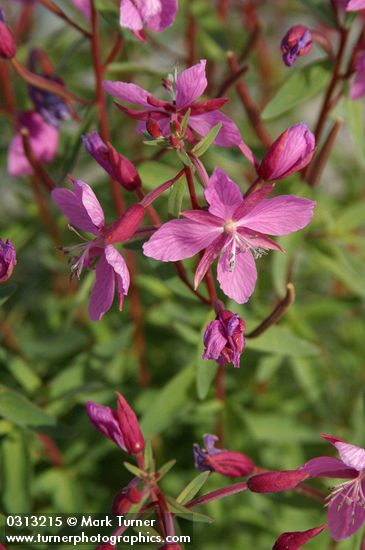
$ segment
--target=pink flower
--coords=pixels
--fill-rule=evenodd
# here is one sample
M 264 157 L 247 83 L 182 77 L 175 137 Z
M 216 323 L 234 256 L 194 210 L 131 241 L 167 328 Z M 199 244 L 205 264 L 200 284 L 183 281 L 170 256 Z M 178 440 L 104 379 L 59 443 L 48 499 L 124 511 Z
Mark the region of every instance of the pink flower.
M 142 221 L 144 210 L 140 204 L 133 204 L 116 222 L 109 226 L 105 225 L 104 214 L 100 204 L 90 186 L 80 180 L 72 180 L 74 191 L 58 188 L 52 191 L 52 198 L 59 208 L 68 219 L 71 225 L 94 235 L 95 239 L 73 246 L 64 248 L 64 252 L 69 255 L 75 260 L 72 266 L 72 273 L 79 277 L 81 272 L 84 267 L 92 268 L 98 257 L 98 262 L 96 268 L 96 280 L 92 290 L 89 305 L 89 315 L 92 320 L 100 320 L 112 305 L 116 286 L 120 311 L 122 308 L 124 296 L 128 293 L 130 279 L 127 266 L 122 256 L 114 247 L 114 243 L 126 241 L 132 236 Z
M 178 4 L 177 0 L 121 0 L 120 5 L 120 25 L 131 30 L 139 40 L 143 41 L 145 38 L 143 29 L 147 28 L 153 31 L 162 31 L 173 24 L 178 8 Z
M 21 113 L 18 119 L 17 124 L 18 131 L 10 144 L 8 154 L 8 171 L 11 176 L 20 176 L 32 174 L 33 170 L 25 154 L 20 130 L 23 128 L 27 129 L 29 133 L 29 142 L 32 153 L 37 161 L 42 164 L 46 164 L 50 162 L 55 158 L 57 151 L 59 139 L 59 132 L 57 128 L 45 122 L 42 116 L 36 112 L 29 111 Z
M 200 283 L 215 258 L 219 256 L 217 271 L 217 277 L 223 292 L 238 303 L 245 303 L 251 295 L 255 287 L 257 277 L 255 259 L 270 249 L 283 250 L 278 244 L 264 234 L 277 235 L 286 235 L 305 227 L 311 220 L 315 203 L 307 199 L 289 195 L 280 196 L 269 199 L 264 198 L 272 191 L 272 186 L 268 185 L 244 198 L 238 186 L 220 168 L 216 168 L 205 191 L 205 197 L 209 205 L 208 211 L 200 210 L 185 211 L 181 213 L 186 219 L 176 219 L 163 224 L 143 247 L 145 255 L 161 261 L 176 261 L 189 258 L 206 249 L 199 263 L 195 275 L 195 288 Z
M 350 90 L 350 95 L 351 99 L 356 100 L 361 98 L 365 96 L 365 51 L 361 51 L 358 56 L 355 67 L 355 77 Z
M 222 126 L 215 140 L 216 145 L 229 147 L 242 144 L 242 139 L 236 124 L 218 110 L 227 102 L 227 99 L 214 99 L 203 101 L 196 101 L 204 92 L 207 86 L 205 71 L 206 61 L 202 59 L 199 63 L 183 71 L 179 75 L 175 75 L 169 80 L 165 80 L 165 86 L 171 97 L 171 102 L 160 101 L 147 91 L 132 83 L 104 81 L 104 87 L 107 93 L 123 101 L 137 105 L 144 108 L 140 110 L 130 109 L 118 104 L 119 108 L 130 117 L 140 121 L 137 127 L 138 132 L 147 131 L 151 119 L 159 125 L 154 124 L 153 129 L 155 136 L 159 133 L 168 138 L 171 134 L 170 124 L 178 128 L 184 116 L 189 109 L 191 110 L 186 137 L 191 141 L 195 141 L 194 132 L 204 137 L 215 125 L 222 122 Z
M 85 18 L 85 19 L 90 20 L 91 18 L 91 11 L 90 0 L 71 0 L 71 2 L 82 14 Z
M 243 320 L 240 316 L 222 308 L 218 312 L 216 320 L 209 322 L 204 333 L 203 338 L 205 349 L 203 356 L 204 359 L 212 359 L 217 361 L 221 366 L 231 362 L 237 369 L 240 365 L 240 357 L 243 350 L 245 342 L 243 334 L 246 326 Z
M 346 11 L 352 12 L 354 11 L 365 10 L 365 0 L 349 0 L 347 3 L 346 7 Z
M 315 137 L 310 131 L 305 123 L 299 123 L 289 128 L 282 133 L 269 148 L 262 161 L 258 169 L 258 173 L 259 177 L 266 181 L 271 181 L 281 179 L 301 170 L 308 165 L 312 158 L 315 150 Z
M 284 63 L 289 67 L 294 64 L 298 56 L 304 56 L 308 54 L 312 47 L 312 35 L 309 29 L 302 25 L 295 25 L 288 30 L 281 43 L 281 50 Z
M 11 276 L 14 268 L 17 262 L 16 259 L 16 251 L 14 246 L 10 240 L 8 240 L 5 242 L 0 239 L 0 283 L 7 281 Z
M 126 452 L 130 454 L 140 454 L 144 449 L 144 439 L 140 429 L 137 417 L 133 410 L 122 395 L 117 392 L 117 410 L 115 411 L 109 407 L 99 405 L 91 401 L 87 402 L 86 406 L 88 417 L 97 430 L 110 439 L 118 446 Z
M 239 477 L 244 477 L 252 473 L 255 467 L 255 466 L 251 459 L 242 453 L 215 448 L 215 444 L 218 440 L 218 436 L 207 434 L 203 436 L 205 448 L 201 448 L 198 444 L 194 444 L 193 449 L 195 463 L 195 467 L 201 471 L 213 471 L 225 476 L 234 478 Z
M 14 57 L 16 53 L 16 44 L 13 36 L 8 26 L 7 26 L 4 12 L 0 7 L 0 58 L 6 59 L 10 59 Z

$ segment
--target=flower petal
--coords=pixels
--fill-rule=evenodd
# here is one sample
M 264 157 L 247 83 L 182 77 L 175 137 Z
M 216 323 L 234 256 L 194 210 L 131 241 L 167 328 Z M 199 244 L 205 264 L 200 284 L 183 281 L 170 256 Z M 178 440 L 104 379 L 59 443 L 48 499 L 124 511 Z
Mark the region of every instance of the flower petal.
M 225 220 L 214 215 L 207 211 L 203 210 L 190 210 L 186 211 L 182 211 L 180 214 L 186 218 L 201 224 L 210 226 L 223 228 Z
M 161 261 L 176 261 L 191 257 L 208 246 L 216 237 L 220 228 L 206 226 L 186 219 L 179 219 L 170 221 L 162 225 L 154 234 L 143 246 L 143 250 L 145 255 Z
M 176 83 L 176 107 L 179 109 L 189 106 L 192 102 L 203 94 L 207 86 L 207 81 L 205 73 L 206 60 L 200 60 L 199 63 L 181 72 L 177 78 Z
M 365 10 L 365 0 L 350 0 L 347 5 L 346 10 L 347 11 L 354 11 Z
M 217 110 L 198 115 L 191 115 L 189 119 L 189 126 L 200 135 L 204 136 L 216 125 L 221 122 L 222 126 L 217 136 L 214 141 L 215 144 L 224 147 L 238 146 L 243 142 L 238 128 L 234 122 L 228 117 Z
M 238 303 L 242 304 L 248 301 L 254 290 L 256 282 L 257 276 L 255 261 L 251 253 L 238 251 L 235 259 L 233 271 L 230 271 L 230 247 L 228 247 L 219 259 L 217 269 L 217 277 L 223 292 Z
M 340 460 L 336 458 L 332 457 L 323 456 L 321 457 L 317 457 L 308 461 L 302 466 L 298 469 L 306 472 L 312 477 L 319 477 L 342 478 L 352 478 L 357 476 L 358 474 L 357 470 L 348 467 Z
M 274 185 L 266 185 L 261 188 L 251 193 L 246 197 L 242 201 L 236 210 L 233 215 L 234 220 L 238 221 L 245 216 L 259 204 L 264 199 L 270 194 L 273 189 Z
M 342 439 L 331 436 L 325 434 L 321 434 L 321 436 L 334 446 L 338 450 L 340 457 L 344 464 L 359 471 L 365 469 L 365 449 L 359 447 L 345 442 Z
M 150 93 L 137 85 L 132 83 L 120 82 L 116 81 L 116 82 L 105 80 L 103 84 L 104 89 L 108 94 L 121 100 L 127 102 L 142 106 L 150 111 L 155 109 L 147 100 L 148 97 L 152 97 Z
M 204 333 L 203 338 L 205 349 L 203 356 L 204 359 L 211 359 L 218 360 L 219 357 L 227 342 L 227 338 L 224 332 L 222 324 L 219 320 L 214 320 L 209 323 L 206 328 Z
M 90 420 L 97 430 L 117 444 L 121 448 L 126 451 L 125 442 L 114 412 L 110 407 L 99 405 L 91 401 L 86 403 L 86 409 Z
M 245 216 L 239 220 L 238 225 L 246 227 L 266 234 L 275 235 L 286 235 L 296 231 L 308 225 L 312 218 L 313 214 L 313 209 L 316 203 L 310 200 L 290 195 L 282 195 L 271 199 L 266 199 L 262 201 L 252 210 Z
M 130 278 L 128 268 L 126 263 L 122 255 L 111 245 L 105 247 L 105 255 L 107 263 L 113 268 L 117 281 L 117 288 L 119 294 L 127 295 L 129 287 L 130 282 Z
M 96 268 L 96 279 L 91 294 L 89 304 L 89 309 L 88 309 L 91 320 L 96 321 L 100 320 L 103 316 L 110 308 L 113 302 L 115 286 L 115 276 L 113 267 L 107 261 L 105 254 L 102 254 Z
M 131 0 L 121 0 L 120 5 L 120 25 L 135 31 L 142 30 L 143 28 L 143 23 L 141 15 L 139 11 L 135 5 Z
M 206 249 L 196 269 L 194 283 L 195 288 L 197 288 L 203 278 L 211 265 L 223 247 L 225 243 L 229 238 L 229 236 L 223 233 L 216 238 Z
M 173 24 L 175 17 L 177 12 L 178 6 L 177 0 L 160 0 L 161 5 L 159 13 L 151 17 L 145 22 L 145 26 L 150 29 L 154 31 L 161 31 Z
M 209 207 L 209 212 L 214 215 L 219 217 L 224 220 L 228 220 L 232 218 L 235 211 L 242 201 L 242 194 L 237 184 L 231 180 L 225 172 L 221 168 L 216 167 L 210 179 L 209 184 L 205 191 L 205 197 L 210 206 Z
M 352 535 L 362 526 L 365 521 L 365 503 L 360 494 L 360 490 L 364 495 L 365 487 L 365 481 L 360 481 L 354 480 L 344 485 L 342 490 L 337 493 L 335 497 L 331 499 L 328 508 L 328 529 L 330 534 L 334 540 L 339 541 L 344 539 Z

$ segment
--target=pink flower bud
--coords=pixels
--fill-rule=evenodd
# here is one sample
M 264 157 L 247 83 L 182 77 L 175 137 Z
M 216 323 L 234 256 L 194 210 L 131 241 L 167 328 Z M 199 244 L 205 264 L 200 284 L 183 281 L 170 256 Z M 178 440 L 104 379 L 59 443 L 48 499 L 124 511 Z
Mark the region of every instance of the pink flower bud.
M 0 283 L 3 283 L 11 277 L 13 270 L 16 264 L 16 251 L 14 246 L 10 240 L 3 242 L 0 238 Z
M 162 136 L 162 131 L 160 126 L 159 123 L 150 117 L 148 117 L 146 124 L 146 128 L 148 132 L 152 137 L 156 139 Z
M 325 525 L 316 528 L 314 528 L 301 532 L 290 532 L 284 533 L 278 538 L 273 547 L 273 550 L 297 550 L 306 544 L 309 540 L 313 538 L 319 534 L 325 529 Z
M 258 174 L 260 178 L 266 181 L 271 181 L 284 178 L 304 168 L 311 160 L 315 150 L 315 137 L 310 131 L 305 123 L 299 123 L 289 128 L 279 136 L 266 153 L 258 169 Z
M 106 229 L 104 235 L 104 242 L 107 244 L 119 243 L 128 241 L 134 234 L 140 225 L 144 216 L 145 210 L 141 204 L 137 203 L 129 207 L 120 218 Z
M 118 402 L 117 407 L 117 419 L 121 432 L 122 432 L 125 446 L 128 452 L 132 454 L 138 454 L 144 450 L 144 439 L 139 426 L 138 420 L 135 413 L 121 394 L 117 393 Z
M 309 474 L 302 471 L 294 470 L 290 470 L 286 471 L 274 471 L 255 475 L 250 478 L 247 483 L 248 488 L 253 492 L 264 493 L 279 492 L 289 490 L 295 488 L 300 483 L 309 477 Z
M 138 173 L 135 167 L 131 161 L 116 151 L 110 143 L 105 144 L 97 132 L 93 131 L 87 135 L 82 137 L 83 143 L 87 151 L 112 178 L 117 181 L 128 191 L 133 191 L 140 187 L 142 182 Z
M 116 515 L 122 515 L 128 512 L 132 505 L 139 503 L 143 495 L 142 491 L 141 491 L 136 487 L 140 483 L 140 479 L 136 477 L 114 497 L 112 508 L 112 513 Z
M 246 326 L 242 318 L 237 314 L 222 309 L 218 314 L 216 320 L 209 322 L 204 332 L 203 339 L 205 350 L 203 356 L 204 359 L 212 359 L 217 361 L 221 366 L 231 362 L 237 369 L 240 365 L 240 357 L 245 345 L 244 332 Z
M 255 466 L 251 459 L 243 454 L 238 452 L 221 449 L 215 447 L 215 444 L 218 440 L 218 436 L 207 434 L 203 438 L 205 448 L 201 448 L 198 444 L 194 444 L 193 450 L 195 463 L 195 467 L 201 471 L 213 471 L 225 476 L 234 478 L 246 476 L 252 473 L 255 467 Z
M 10 59 L 14 57 L 16 53 L 16 44 L 13 35 L 8 27 L 6 23 L 5 15 L 2 9 L 0 7 L 0 58 L 6 59 Z
M 308 54 L 312 47 L 312 35 L 309 29 L 302 25 L 295 25 L 288 30 L 281 43 L 281 50 L 284 63 L 289 67 L 294 64 L 298 56 L 304 56 Z

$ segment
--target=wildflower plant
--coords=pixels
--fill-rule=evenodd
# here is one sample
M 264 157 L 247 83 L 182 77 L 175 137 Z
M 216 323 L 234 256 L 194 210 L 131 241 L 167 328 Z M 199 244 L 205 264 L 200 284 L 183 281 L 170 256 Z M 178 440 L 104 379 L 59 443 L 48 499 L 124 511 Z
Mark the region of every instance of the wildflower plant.
M 334 543 L 340 549 L 364 548 L 365 497 L 364 402 L 364 189 L 365 1 L 355 0 L 284 2 L 219 0 L 73 0 L 69 2 L 49 0 L 0 0 L 0 154 L 3 161 L 0 250 L 0 360 L 4 376 L 0 386 L 0 462 L 3 476 L 2 513 L 97 513 L 153 519 L 156 523 L 149 547 L 163 550 L 232 548 L 294 550 L 308 544 L 321 550 Z M 131 530 L 128 524 L 109 531 L 97 550 L 122 549 Z M 332 444 L 340 457 L 322 455 L 323 444 Z M 189 546 L 180 536 L 186 529 L 193 536 Z M 12 549 L 5 537 L 0 548 Z

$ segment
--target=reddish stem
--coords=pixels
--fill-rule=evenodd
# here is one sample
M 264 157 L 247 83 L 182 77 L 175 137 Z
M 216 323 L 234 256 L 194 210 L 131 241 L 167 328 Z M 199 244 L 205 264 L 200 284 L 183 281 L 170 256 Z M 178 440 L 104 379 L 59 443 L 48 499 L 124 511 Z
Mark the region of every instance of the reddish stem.
M 199 203 L 197 197 L 195 190 L 194 179 L 192 173 L 192 172 L 189 166 L 185 165 L 184 170 L 190 196 L 193 209 L 200 209 Z

